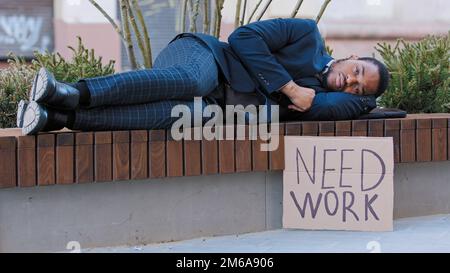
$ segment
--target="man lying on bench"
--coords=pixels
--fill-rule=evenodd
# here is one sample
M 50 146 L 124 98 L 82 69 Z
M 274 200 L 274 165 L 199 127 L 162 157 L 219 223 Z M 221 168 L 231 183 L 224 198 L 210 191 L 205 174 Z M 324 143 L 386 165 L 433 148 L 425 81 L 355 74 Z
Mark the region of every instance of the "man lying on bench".
M 180 33 L 168 44 L 157 57 L 152 68 L 119 73 L 108 76 L 83 79 L 73 84 L 57 82 L 51 73 L 43 67 L 36 75 L 30 94 L 29 101 L 20 101 L 18 108 L 17 123 L 25 135 L 65 128 L 90 131 L 103 130 L 168 129 L 178 118 L 170 116 L 172 108 L 177 105 L 185 105 L 193 110 L 195 97 L 201 97 L 203 106 L 214 104 L 223 105 L 279 105 L 279 116 L 281 120 L 332 120 L 355 119 L 376 107 L 376 100 L 387 88 L 389 75 L 385 65 L 373 58 L 352 56 L 346 59 L 335 60 L 327 53 L 316 24 L 313 20 L 292 18 L 286 19 L 277 18 L 253 23 L 237 28 L 228 38 L 228 44 L 212 36 L 199 33 Z

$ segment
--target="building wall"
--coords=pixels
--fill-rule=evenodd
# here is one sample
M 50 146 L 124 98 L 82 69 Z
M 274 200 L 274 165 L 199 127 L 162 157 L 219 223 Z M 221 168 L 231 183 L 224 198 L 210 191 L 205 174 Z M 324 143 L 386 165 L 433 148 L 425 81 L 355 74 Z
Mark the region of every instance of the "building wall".
M 430 34 L 446 34 L 450 28 L 450 1 L 445 0 L 340 0 L 338 1 L 331 1 L 319 24 L 319 28 L 322 34 L 326 38 L 327 44 L 334 49 L 334 56 L 338 58 L 345 57 L 354 53 L 361 56 L 376 54 L 374 48 L 378 42 L 384 41 L 393 43 L 399 38 L 404 38 L 408 41 L 416 41 Z M 289 17 L 297 0 L 286 0 L 280 1 L 274 0 L 266 12 L 262 19 L 284 17 Z M 223 37 L 227 37 L 233 29 L 234 15 L 236 0 L 227 0 L 225 4 L 223 21 L 224 27 Z M 321 6 L 324 1 L 311 1 L 305 0 L 296 16 L 300 18 L 315 18 Z M 258 1 L 258 0 L 248 0 L 248 15 Z M 256 14 L 260 13 L 262 5 Z
M 78 42 L 77 36 L 81 37 L 85 46 L 94 49 L 96 56 L 101 56 L 104 64 L 107 64 L 111 59 L 116 61 L 115 67 L 116 71 L 121 71 L 121 60 L 120 56 L 121 44 L 120 38 L 114 29 L 104 16 L 94 7 L 88 1 L 82 0 L 59 0 L 54 2 L 55 8 L 55 50 L 66 58 L 71 58 L 72 53 L 68 46 L 76 46 Z M 112 18 L 117 21 L 116 12 L 117 14 L 117 6 L 115 1 L 109 0 L 96 0 Z
M 34 50 L 43 51 L 53 49 L 53 0 L 24 0 L 8 1 L 2 0 L 0 3 L 0 59 L 4 60 L 11 51 L 19 56 L 27 57 L 31 57 Z
M 33 49 L 60 51 L 64 57 L 71 57 L 68 45 L 75 46 L 77 41 L 76 36 L 81 36 L 88 47 L 94 48 L 98 55 L 102 56 L 105 63 L 112 59 L 116 60 L 116 71 L 129 69 L 128 58 L 118 35 L 101 13 L 96 10 L 87 0 L 17 0 L 13 1 L 1 0 L 0 5 L 0 61 L 11 50 L 22 56 L 31 57 Z M 429 34 L 447 34 L 450 24 L 450 0 L 340 0 L 331 2 L 319 25 L 322 35 L 326 38 L 327 44 L 334 49 L 334 56 L 338 58 L 347 56 L 353 53 L 362 56 L 376 53 L 374 46 L 379 42 L 386 41 L 392 43 L 398 38 L 402 37 L 409 41 L 416 41 Z M 174 36 L 182 31 L 180 27 L 181 9 L 179 0 L 141 0 L 152 42 L 153 60 Z M 226 41 L 228 36 L 234 29 L 234 21 L 236 0 L 226 0 L 224 6 L 220 40 Z M 261 20 L 289 16 L 297 0 L 274 0 Z M 308 18 L 315 18 L 323 1 L 304 1 L 297 17 Z M 97 1 L 117 23 L 120 17 L 117 0 L 99 0 Z M 246 15 L 247 19 L 258 0 L 248 0 Z M 39 17 L 43 20 L 41 29 L 35 31 L 30 31 L 40 26 Z M 253 21 L 260 14 L 264 1 L 255 15 Z M 198 19 L 198 28 L 201 32 L 201 14 Z M 210 0 L 213 11 L 215 1 Z M 37 38 L 33 38 L 30 34 L 36 34 Z M 0 67 L 6 65 L 0 62 Z M 26 22 L 21 24 L 16 22 Z
M 72 55 L 72 51 L 68 47 L 69 45 L 75 47 L 78 43 L 77 35 L 81 37 L 84 45 L 88 48 L 94 50 L 96 56 L 101 56 L 104 64 L 107 64 L 111 60 L 116 60 L 115 69 L 120 72 L 121 66 L 120 52 L 121 48 L 120 39 L 117 34 L 109 24 L 101 23 L 92 23 L 88 24 L 82 23 L 66 23 L 60 19 L 55 19 L 55 50 L 68 59 L 70 59 Z

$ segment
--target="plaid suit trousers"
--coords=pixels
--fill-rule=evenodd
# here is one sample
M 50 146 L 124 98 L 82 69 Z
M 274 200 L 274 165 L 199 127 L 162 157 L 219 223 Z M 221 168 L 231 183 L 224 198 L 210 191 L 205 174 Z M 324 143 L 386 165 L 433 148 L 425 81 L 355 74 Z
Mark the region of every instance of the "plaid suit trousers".
M 184 37 L 174 41 L 166 46 L 156 58 L 152 69 L 145 69 L 113 74 L 108 76 L 84 79 L 89 89 L 91 96 L 90 106 L 76 110 L 74 124 L 72 129 L 79 130 L 121 130 L 144 129 L 163 129 L 168 128 L 179 118 L 171 117 L 171 111 L 173 107 L 180 104 L 188 106 L 193 114 L 194 96 L 204 97 L 218 88 L 219 84 L 218 68 L 213 55 L 209 48 L 200 41 L 192 37 Z M 212 101 L 205 98 L 203 102 L 203 108 Z

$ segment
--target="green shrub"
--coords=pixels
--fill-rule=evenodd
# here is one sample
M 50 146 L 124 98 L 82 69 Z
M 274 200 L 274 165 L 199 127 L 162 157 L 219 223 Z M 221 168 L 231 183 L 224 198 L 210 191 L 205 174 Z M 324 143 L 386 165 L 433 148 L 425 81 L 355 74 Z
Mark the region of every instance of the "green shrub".
M 72 58 L 69 63 L 58 53 L 51 53 L 47 52 L 43 54 L 35 52 L 35 58 L 32 62 L 32 66 L 36 71 L 41 67 L 45 67 L 54 74 L 57 80 L 67 82 L 75 82 L 82 78 L 101 76 L 112 74 L 114 73 L 114 65 L 115 61 L 111 60 L 105 67 L 102 63 L 102 57 L 96 57 L 93 49 L 90 50 L 85 48 L 80 37 L 78 37 L 78 46 L 76 49 L 70 46 L 68 47 L 72 52 Z
M 381 55 L 387 67 L 391 74 L 391 80 L 390 85 L 385 93 L 379 100 L 380 106 L 399 108 L 405 110 L 410 113 L 427 113 L 450 112 L 450 92 L 449 88 L 450 82 L 449 76 L 450 56 L 450 44 L 449 34 L 442 36 L 430 36 L 416 43 L 408 43 L 399 39 L 395 46 L 393 47 L 385 43 L 380 44 L 375 48 Z
M 16 127 L 16 114 L 18 102 L 22 99 L 28 99 L 28 94 L 35 74 L 41 67 L 45 67 L 54 74 L 57 80 L 67 82 L 75 82 L 82 78 L 110 75 L 114 73 L 114 61 L 110 61 L 107 65 L 102 65 L 102 57 L 96 57 L 93 49 L 89 50 L 84 47 L 81 38 L 78 37 L 79 40 L 77 48 L 68 47 L 72 50 L 72 57 L 70 61 L 66 61 L 59 53 L 51 53 L 47 52 L 43 54 L 36 52 L 34 54 L 35 59 L 30 64 L 15 55 L 11 54 L 8 61 L 9 65 L 6 69 L 0 70 L 0 128 Z
M 31 65 L 27 65 L 24 61 L 16 57 L 14 59 L 8 60 L 9 68 L 0 70 L 0 128 L 16 127 L 15 118 L 16 120 L 16 113 L 18 102 L 22 99 L 26 99 L 31 86 L 32 80 L 35 74 L 35 71 Z

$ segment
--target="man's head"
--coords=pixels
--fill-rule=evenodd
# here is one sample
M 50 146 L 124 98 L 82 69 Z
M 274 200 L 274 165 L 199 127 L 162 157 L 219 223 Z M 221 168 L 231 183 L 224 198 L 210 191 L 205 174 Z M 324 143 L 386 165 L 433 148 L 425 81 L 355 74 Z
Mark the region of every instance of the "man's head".
M 389 74 L 386 66 L 374 58 L 368 57 L 364 57 L 360 58 L 353 55 L 351 57 L 338 60 L 333 63 L 328 71 L 324 76 L 326 87 L 334 91 L 341 91 L 358 95 L 374 95 L 377 97 L 381 95 L 387 88 L 389 80 Z

